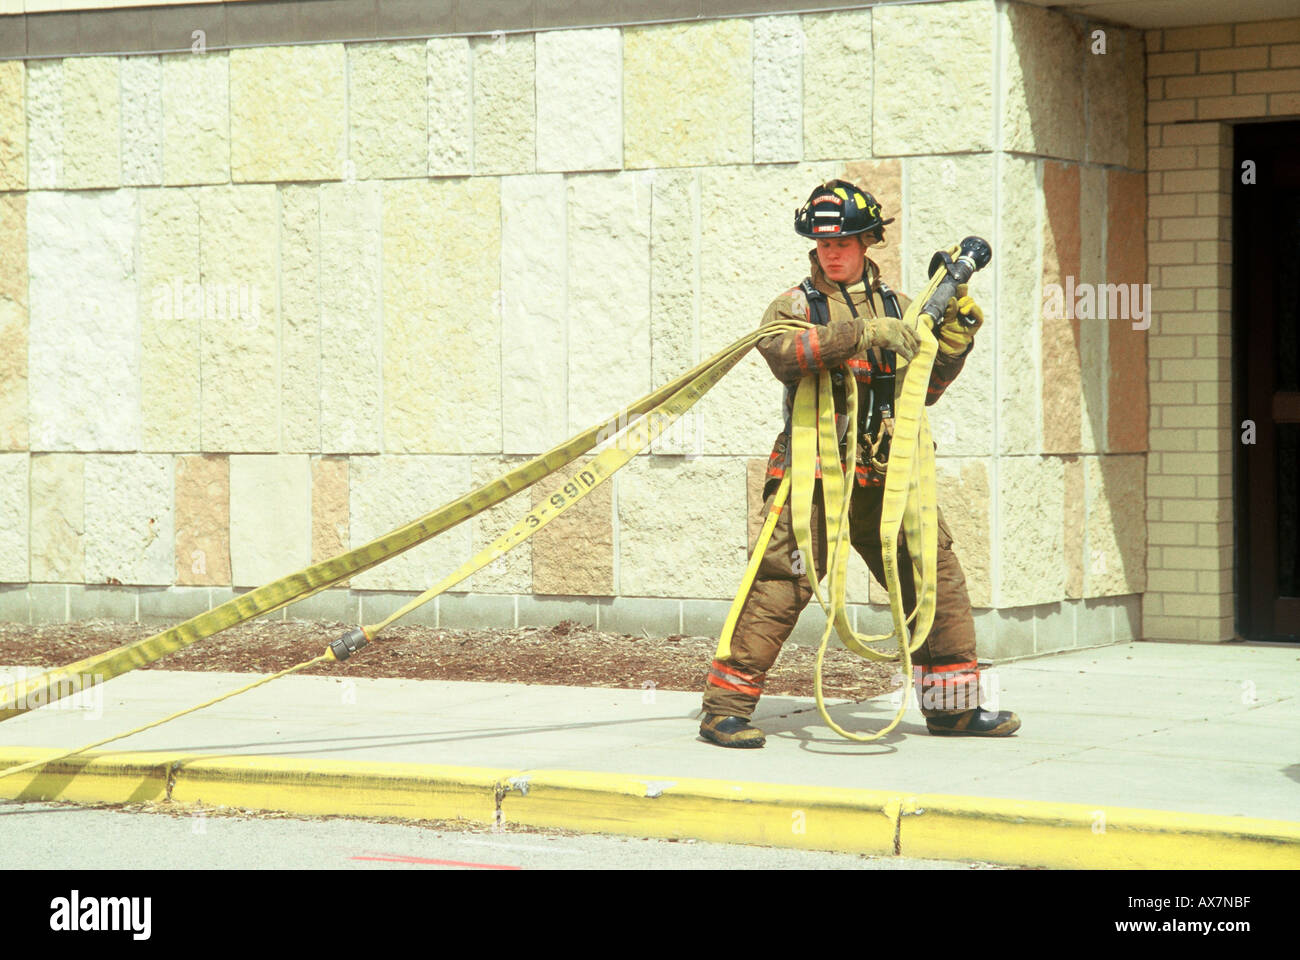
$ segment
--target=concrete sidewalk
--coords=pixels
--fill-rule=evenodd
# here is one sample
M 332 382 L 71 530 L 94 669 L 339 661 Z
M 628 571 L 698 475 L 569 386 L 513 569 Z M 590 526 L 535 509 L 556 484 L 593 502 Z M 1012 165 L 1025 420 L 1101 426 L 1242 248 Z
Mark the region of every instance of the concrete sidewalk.
M 1193 865 L 1300 865 L 1300 647 L 1129 643 L 995 666 L 998 706 L 1018 712 L 1025 725 L 1005 741 L 931 737 L 914 706 L 891 735 L 870 745 L 845 741 L 824 727 L 811 700 L 765 697 L 755 718 L 769 736 L 765 750 L 724 750 L 697 739 L 699 694 L 482 683 L 290 677 L 105 748 L 108 759 L 65 761 L 62 776 L 26 774 L 0 781 L 0 796 L 70 798 L 95 768 L 135 782 L 130 796 L 144 797 L 150 775 L 138 764 L 107 772 L 126 757 L 170 764 L 162 782 L 166 797 L 286 809 L 285 794 L 264 794 L 274 777 L 335 779 L 299 811 L 357 813 L 345 800 L 347 778 L 355 774 L 381 794 L 398 774 L 411 798 L 444 788 L 475 796 L 491 787 L 493 801 L 456 806 L 471 816 L 613 832 L 692 836 L 833 849 L 868 848 L 908 854 L 1065 865 L 1158 865 L 1183 849 Z M 0 763 L 7 766 L 42 754 L 21 748 L 71 748 L 153 720 L 248 681 L 249 675 L 136 671 L 107 683 L 89 709 L 43 708 L 0 724 Z M 894 715 L 888 698 L 830 706 L 832 717 L 851 731 L 878 729 Z M 746 832 L 733 813 L 737 801 L 765 821 Z M 201 797 L 177 789 L 203 770 Z M 291 762 L 230 760 L 235 757 L 298 758 Z M 1159 851 L 1143 845 L 1158 835 L 1168 841 Z M 1144 810 L 1201 816 L 1160 817 Z

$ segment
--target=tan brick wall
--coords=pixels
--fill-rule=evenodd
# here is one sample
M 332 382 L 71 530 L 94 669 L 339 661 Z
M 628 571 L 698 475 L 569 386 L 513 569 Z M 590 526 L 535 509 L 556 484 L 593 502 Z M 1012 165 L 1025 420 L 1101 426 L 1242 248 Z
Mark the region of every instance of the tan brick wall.
M 1149 211 L 1147 253 L 1156 306 L 1150 337 L 1150 458 L 1147 475 L 1149 558 L 1143 629 L 1148 638 L 1213 641 L 1233 637 L 1231 454 L 1236 435 L 1231 419 L 1230 353 L 1232 129 L 1227 121 L 1295 115 L 1300 104 L 1300 19 L 1147 31 Z

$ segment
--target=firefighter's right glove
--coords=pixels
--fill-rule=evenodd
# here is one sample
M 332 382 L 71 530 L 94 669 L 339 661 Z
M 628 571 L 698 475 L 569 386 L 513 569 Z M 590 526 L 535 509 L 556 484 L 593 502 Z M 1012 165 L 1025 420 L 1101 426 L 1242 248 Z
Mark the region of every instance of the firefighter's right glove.
M 910 361 L 919 347 L 920 341 L 914 330 L 900 319 L 889 317 L 865 320 L 863 332 L 857 344 L 857 351 L 876 347 L 894 351 L 903 361 Z

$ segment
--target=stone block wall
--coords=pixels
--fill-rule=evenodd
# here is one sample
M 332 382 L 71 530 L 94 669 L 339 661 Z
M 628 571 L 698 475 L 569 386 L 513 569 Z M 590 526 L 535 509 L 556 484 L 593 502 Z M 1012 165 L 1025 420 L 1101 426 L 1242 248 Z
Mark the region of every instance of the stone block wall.
M 791 230 L 793 212 L 817 182 L 842 175 L 862 183 L 896 219 L 878 258 L 896 289 L 915 291 L 933 252 L 975 232 L 992 240 L 995 261 L 970 287 L 989 318 L 962 375 L 930 412 L 940 456 L 941 502 L 969 578 L 985 656 L 1011 656 L 1133 636 L 1146 574 L 1147 335 L 1124 320 L 1042 316 L 1048 284 L 1140 283 L 1146 276 L 1143 34 L 1002 0 L 960 0 L 832 12 L 415 40 L 263 46 L 201 53 L 0 61 L 0 574 L 0 617 L 27 620 L 78 613 L 199 609 L 370 538 L 450 500 L 611 414 L 754 328 L 771 298 L 806 274 L 808 244 Z M 553 613 L 670 632 L 715 630 L 745 567 L 766 456 L 780 425 L 781 388 L 752 353 L 670 433 L 562 520 L 428 609 L 431 622 L 534 622 Z M 362 576 L 313 607 L 356 617 L 436 581 L 514 523 L 558 481 L 541 485 Z M 861 630 L 879 622 L 884 596 L 856 557 L 849 587 Z

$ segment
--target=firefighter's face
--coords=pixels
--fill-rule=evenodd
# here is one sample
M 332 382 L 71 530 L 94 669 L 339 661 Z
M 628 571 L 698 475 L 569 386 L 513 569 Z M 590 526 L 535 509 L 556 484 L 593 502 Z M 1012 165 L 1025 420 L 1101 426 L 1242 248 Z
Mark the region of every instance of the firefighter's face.
M 865 251 L 875 239 L 860 234 L 855 236 L 831 238 L 821 238 L 817 240 L 817 255 L 823 270 L 830 281 L 840 283 L 851 283 L 860 279 L 863 272 Z

